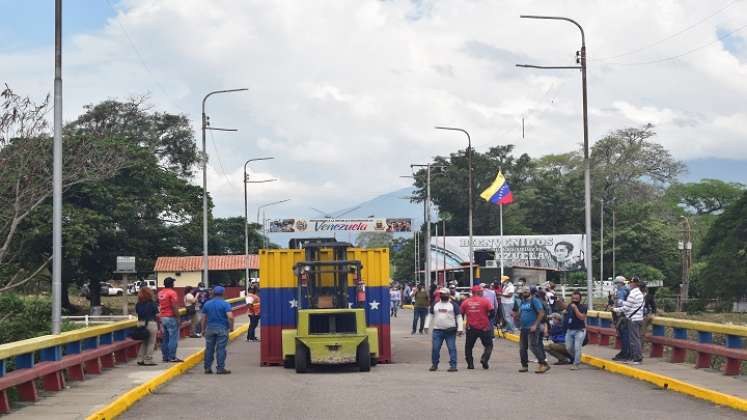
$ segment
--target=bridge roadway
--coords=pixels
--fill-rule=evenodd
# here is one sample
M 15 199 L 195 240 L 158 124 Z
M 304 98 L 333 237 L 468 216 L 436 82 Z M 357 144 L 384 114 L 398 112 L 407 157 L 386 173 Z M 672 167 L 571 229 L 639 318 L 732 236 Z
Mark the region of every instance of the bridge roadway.
M 230 345 L 227 365 L 234 373 L 226 376 L 204 375 L 200 366 L 173 381 L 139 402 L 122 416 L 126 419 L 298 419 L 395 419 L 426 418 L 493 419 L 498 417 L 512 419 L 544 418 L 578 420 L 589 419 L 621 420 L 638 419 L 746 419 L 742 413 L 669 391 L 664 391 L 642 382 L 585 366 L 574 372 L 563 366 L 554 367 L 547 374 L 518 373 L 518 345 L 497 338 L 489 370 L 467 370 L 463 358 L 464 338 L 458 339 L 459 373 L 446 373 L 448 358 L 445 347 L 442 351 L 440 371 L 433 373 L 427 371 L 430 364 L 430 336 L 410 336 L 411 311 L 400 311 L 400 317 L 392 319 L 392 341 L 395 364 L 375 366 L 370 373 L 361 373 L 351 369 L 328 369 L 302 375 L 281 367 L 259 367 L 259 344 L 238 340 Z M 482 350 L 478 343 L 476 355 Z

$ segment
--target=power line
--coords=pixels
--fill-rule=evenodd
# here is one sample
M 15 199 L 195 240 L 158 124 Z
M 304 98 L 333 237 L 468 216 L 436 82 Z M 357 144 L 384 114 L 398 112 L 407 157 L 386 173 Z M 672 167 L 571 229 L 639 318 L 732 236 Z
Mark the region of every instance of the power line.
M 226 180 L 227 182 L 232 188 L 237 189 L 237 186 L 231 181 L 226 172 L 223 166 L 214 137 L 212 131 L 210 133 L 210 137 L 215 153 L 218 163 L 218 167 L 220 171 Z
M 747 28 L 747 24 L 745 24 L 732 31 L 726 33 L 720 36 L 715 40 L 701 45 L 676 55 L 659 59 L 649 61 L 626 63 L 612 62 L 603 64 L 612 65 L 630 66 L 643 65 L 647 65 L 659 63 L 674 60 L 698 51 L 703 49 L 711 45 L 721 41 Z
M 134 42 L 130 36 L 129 33 L 120 19 L 114 19 L 122 31 L 130 46 L 135 53 L 140 63 L 151 76 L 151 80 L 161 92 L 177 109 L 186 114 L 187 112 L 178 105 L 171 97 L 156 78 L 154 73 L 142 55 Z M 106 0 L 106 2 L 115 14 L 119 13 L 113 6 L 110 0 Z
M 734 0 L 720 9 L 696 22 L 686 27 L 681 30 L 659 40 L 636 49 L 623 53 L 599 59 L 597 61 L 606 61 L 634 54 L 647 49 L 653 47 L 678 36 L 692 29 L 708 20 L 724 11 L 741 0 Z

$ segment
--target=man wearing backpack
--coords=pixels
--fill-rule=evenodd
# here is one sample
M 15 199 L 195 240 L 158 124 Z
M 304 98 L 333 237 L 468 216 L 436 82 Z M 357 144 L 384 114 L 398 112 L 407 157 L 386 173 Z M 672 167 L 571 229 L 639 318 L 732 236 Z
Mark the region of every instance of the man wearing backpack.
M 538 361 L 539 365 L 535 373 L 542 374 L 550 370 L 544 351 L 542 340 L 542 335 L 540 325 L 543 321 L 545 314 L 542 302 L 536 297 L 532 296 L 528 287 L 522 286 L 519 290 L 521 299 L 518 305 L 517 315 L 518 315 L 520 331 L 520 355 L 521 367 L 518 372 L 528 372 L 528 354 L 527 350 L 530 349 Z
M 641 335 L 641 328 L 644 317 L 644 312 L 643 308 L 645 303 L 643 294 L 639 288 L 640 280 L 637 276 L 634 276 L 630 283 L 630 291 L 622 307 L 614 308 L 614 311 L 623 316 L 622 322 L 628 332 L 629 346 L 629 360 L 623 360 L 624 363 L 631 363 L 637 365 L 642 362 Z
M 440 358 L 440 350 L 445 340 L 449 355 L 449 367 L 448 372 L 457 372 L 457 360 L 456 337 L 463 334 L 463 321 L 458 304 L 450 299 L 450 292 L 448 288 L 443 288 L 439 290 L 439 302 L 434 303 L 430 308 L 425 323 L 426 334 L 431 325 L 433 329 L 432 336 L 432 365 L 428 371 L 437 371 Z

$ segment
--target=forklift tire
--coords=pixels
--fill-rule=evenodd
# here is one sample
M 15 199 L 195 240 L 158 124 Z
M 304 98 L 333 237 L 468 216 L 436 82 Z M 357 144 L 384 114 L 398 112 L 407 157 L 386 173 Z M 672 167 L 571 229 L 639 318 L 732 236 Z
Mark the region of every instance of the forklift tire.
M 291 369 L 295 367 L 295 363 L 294 358 L 293 356 L 288 356 L 284 358 L 283 363 L 283 367 L 287 369 Z
M 372 357 L 371 357 L 369 344 L 367 338 L 358 346 L 357 351 L 356 358 L 359 369 L 362 372 L 369 372 L 372 364 Z
M 297 342 L 294 360 L 296 373 L 306 373 L 309 368 L 309 362 L 310 358 L 309 355 L 309 351 L 306 346 L 299 342 Z

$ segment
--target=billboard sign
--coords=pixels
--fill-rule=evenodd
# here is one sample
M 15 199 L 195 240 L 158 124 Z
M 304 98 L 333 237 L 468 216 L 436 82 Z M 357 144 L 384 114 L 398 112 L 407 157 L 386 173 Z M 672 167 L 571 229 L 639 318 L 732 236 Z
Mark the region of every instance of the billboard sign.
M 117 256 L 116 259 L 116 272 L 121 273 L 136 273 L 136 258 L 133 256 Z
M 336 232 L 383 232 L 388 233 L 407 232 L 411 232 L 412 228 L 412 219 L 408 218 L 375 218 L 341 219 L 317 218 L 308 219 L 302 218 L 288 218 L 286 219 L 276 219 L 268 221 L 267 229 L 269 233 L 313 233 Z
M 492 251 L 495 256 L 494 260 L 499 264 L 502 258 L 505 267 L 515 267 L 538 268 L 561 271 L 585 271 L 584 244 L 584 234 L 569 234 L 567 235 L 504 235 L 501 245 L 501 236 L 474 236 L 472 243 L 474 251 Z M 446 237 L 446 254 L 457 256 L 465 263 L 469 263 L 469 237 L 465 236 Z M 444 250 L 444 237 L 432 238 L 432 249 L 441 254 Z

